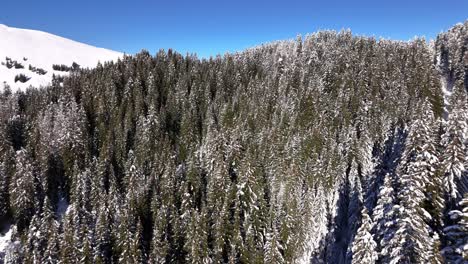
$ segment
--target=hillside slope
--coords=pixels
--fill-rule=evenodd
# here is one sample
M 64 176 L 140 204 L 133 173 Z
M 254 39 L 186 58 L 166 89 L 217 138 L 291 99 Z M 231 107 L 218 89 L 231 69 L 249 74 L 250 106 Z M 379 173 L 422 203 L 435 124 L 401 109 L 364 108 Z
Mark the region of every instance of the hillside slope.
M 70 66 L 75 62 L 82 67 L 94 67 L 99 61 L 103 62 L 105 61 L 114 60 L 123 55 L 122 53 L 95 47 L 64 38 L 44 32 L 33 30 L 14 28 L 0 24 L 0 89 L 4 86 L 5 81 L 13 90 L 22 89 L 32 86 L 36 87 L 47 85 L 51 80 L 53 74 L 58 75 L 66 75 L 68 72 L 53 70 L 53 64 Z M 23 74 L 30 79 L 24 83 L 18 80 L 15 83 L 15 75 Z M 43 69 L 46 73 L 42 74 L 38 69 Z M 25 68 L 20 68 L 19 63 Z

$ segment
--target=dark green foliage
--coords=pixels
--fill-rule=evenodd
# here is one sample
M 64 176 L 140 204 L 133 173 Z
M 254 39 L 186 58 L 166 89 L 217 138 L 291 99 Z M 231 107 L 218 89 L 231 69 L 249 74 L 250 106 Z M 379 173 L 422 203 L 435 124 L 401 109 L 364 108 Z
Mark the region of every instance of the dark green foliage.
M 29 81 L 30 77 L 28 77 L 24 74 L 19 74 L 15 76 L 14 81 L 15 83 L 19 81 L 19 82 L 24 83 L 28 81 Z
M 23 69 L 24 67 L 24 65 L 19 62 L 8 57 L 6 57 L 6 63 L 2 62 L 2 65 L 4 65 L 9 69 L 13 68 L 18 69 Z
M 45 70 L 41 68 L 35 67 L 30 64 L 29 66 L 29 70 L 32 72 L 36 73 L 40 75 L 44 75 L 48 72 L 46 71 Z
M 63 64 L 59 65 L 57 64 L 53 64 L 52 66 L 53 70 L 57 71 L 68 72 L 73 68 L 71 67 Z

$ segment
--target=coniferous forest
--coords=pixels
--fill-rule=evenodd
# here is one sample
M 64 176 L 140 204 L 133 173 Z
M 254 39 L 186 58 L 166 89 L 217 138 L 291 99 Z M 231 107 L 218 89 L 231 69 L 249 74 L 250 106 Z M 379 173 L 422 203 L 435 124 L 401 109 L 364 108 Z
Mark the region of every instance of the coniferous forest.
M 468 263 L 468 163 L 467 142 L 468 100 L 468 21 L 440 34 L 433 42 L 418 38 L 405 42 L 353 35 L 350 31 L 323 31 L 293 40 L 270 43 L 237 53 L 203 59 L 191 54 L 183 55 L 171 50 L 161 51 L 153 55 L 146 51 L 89 69 L 77 69 L 64 79 L 56 78 L 49 87 L 13 92 L 7 88 L 0 95 L 0 226 L 4 232 L 10 232 L 11 240 L 0 258 L 6 263 L 379 263 Z

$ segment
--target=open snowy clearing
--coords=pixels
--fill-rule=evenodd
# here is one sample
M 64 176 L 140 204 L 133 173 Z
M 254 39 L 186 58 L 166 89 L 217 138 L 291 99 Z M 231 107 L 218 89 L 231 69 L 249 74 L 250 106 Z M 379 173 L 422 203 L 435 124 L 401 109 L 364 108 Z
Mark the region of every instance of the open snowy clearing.
M 95 47 L 85 44 L 40 31 L 14 28 L 0 24 L 0 90 L 7 83 L 13 91 L 20 89 L 24 89 L 30 86 L 39 87 L 49 84 L 54 74 L 62 76 L 68 74 L 67 72 L 54 70 L 52 65 L 65 65 L 71 67 L 74 62 L 78 64 L 81 68 L 94 67 L 100 62 L 111 61 L 123 56 L 122 53 Z M 17 78 L 22 74 L 30 79 L 23 83 Z

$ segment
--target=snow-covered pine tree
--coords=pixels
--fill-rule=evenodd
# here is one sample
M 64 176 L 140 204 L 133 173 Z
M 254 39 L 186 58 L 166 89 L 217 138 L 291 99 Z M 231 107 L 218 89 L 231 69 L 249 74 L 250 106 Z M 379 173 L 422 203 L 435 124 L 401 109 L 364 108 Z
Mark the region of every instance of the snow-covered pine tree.
M 36 193 L 34 180 L 35 176 L 35 170 L 28 152 L 27 150 L 23 149 L 16 152 L 16 169 L 10 184 L 10 205 L 17 223 L 18 231 L 21 232 L 26 229 L 35 212 L 35 207 Z
M 89 200 L 91 213 L 93 214 L 95 219 L 99 213 L 98 209 L 102 206 L 100 205 L 106 202 L 107 194 L 105 187 L 106 181 L 105 172 L 102 164 L 95 159 L 94 159 L 92 164 L 95 169 L 93 172 L 94 176 L 90 178 L 90 190 L 89 194 L 90 196 Z
M 373 212 L 373 222 L 375 223 L 375 227 L 373 231 L 375 239 L 377 243 L 377 248 L 380 255 L 379 259 L 385 262 L 385 259 L 388 258 L 388 250 L 385 248 L 389 245 L 388 241 L 392 238 L 395 231 L 395 227 L 394 223 L 395 217 L 394 213 L 396 208 L 394 208 L 395 204 L 395 193 L 392 181 L 392 176 L 388 172 L 385 176 L 383 185 L 381 187 L 378 195 L 377 204 Z
M 141 257 L 141 252 L 138 250 L 140 243 L 139 239 L 137 239 L 139 236 L 138 232 L 142 232 L 138 225 L 138 216 L 132 213 L 131 209 L 127 208 L 124 208 L 119 228 L 118 233 L 119 234 L 117 244 L 118 242 L 119 260 L 118 258 L 119 263 L 139 263 L 138 261 Z
M 188 227 L 187 234 L 187 238 L 185 246 L 185 250 L 187 251 L 187 262 L 205 264 L 211 263 L 212 262 L 208 254 L 208 244 L 207 246 L 208 238 L 206 230 L 205 213 L 203 210 L 200 214 L 194 210 L 190 213 L 190 221 Z
M 458 210 L 453 210 L 449 212 L 449 216 L 451 220 L 454 224 L 444 228 L 444 233 L 446 240 L 446 246 L 442 251 L 448 263 L 466 263 L 468 260 L 468 194 L 465 194 L 464 198 L 459 202 L 459 206 Z
M 151 252 L 149 257 L 150 263 L 161 264 L 166 263 L 168 256 L 169 252 L 168 229 L 168 209 L 163 205 L 159 206 L 156 204 L 157 198 L 153 199 L 153 224 L 154 222 L 153 230 L 153 234 L 151 248 Z
M 430 224 L 434 230 L 438 231 L 443 223 L 443 217 L 445 205 L 445 197 L 446 197 L 444 189 L 444 173 L 441 165 L 442 163 L 442 154 L 441 135 L 442 135 L 441 131 L 443 128 L 443 121 L 440 117 L 435 120 L 433 136 L 434 140 L 434 144 L 430 144 L 427 148 L 429 153 L 438 157 L 438 159 L 433 159 L 434 162 L 430 168 L 430 174 L 426 189 L 427 189 L 427 195 L 425 207 L 426 209 L 432 217 Z
M 357 231 L 357 232 L 352 243 L 352 264 L 373 264 L 377 262 L 378 256 L 376 251 L 377 245 L 373 238 L 371 232 L 374 224 L 368 214 L 366 207 L 364 207 L 361 212 L 362 219 L 361 221 L 361 225 Z
M 93 252 L 93 248 L 95 245 L 95 239 L 93 230 L 89 230 L 87 226 L 85 226 L 82 230 L 82 237 L 81 247 L 79 251 L 79 262 L 85 264 L 92 264 L 94 263 Z
M 267 263 L 277 263 L 279 264 L 284 263 L 284 259 L 281 251 L 283 250 L 282 246 L 279 240 L 279 236 L 278 232 L 274 226 L 273 228 L 269 233 L 268 232 L 266 237 L 265 252 L 265 258 L 264 262 Z
M 4 221 L 5 221 L 8 216 L 10 210 L 9 203 L 9 198 L 8 185 L 9 181 L 8 180 L 8 176 L 3 162 L 0 161 L 0 223 Z
M 361 216 L 360 212 L 363 205 L 363 200 L 361 180 L 359 177 L 358 172 L 357 164 L 353 158 L 349 174 L 348 179 L 350 186 L 351 191 L 350 192 L 349 202 L 347 216 L 347 244 L 346 261 L 350 262 L 352 255 L 352 241 L 353 241 L 359 226 Z
M 75 212 L 74 205 L 71 205 L 68 211 L 63 220 L 63 225 L 62 229 L 63 229 L 62 233 L 60 237 L 60 258 L 63 264 L 71 264 L 79 262 L 78 255 L 78 251 L 77 247 L 78 245 L 78 241 L 75 241 L 74 232 L 74 224 Z
M 398 172 L 400 174 L 399 183 L 401 187 L 398 193 L 398 198 L 400 202 L 399 213 L 396 223 L 396 233 L 388 243 L 394 247 L 388 253 L 390 258 L 390 263 L 407 262 L 427 263 L 432 262 L 437 262 L 440 258 L 433 249 L 434 238 L 432 235 L 432 230 L 427 223 L 431 218 L 428 212 L 422 207 L 426 197 L 426 188 L 428 183 L 435 172 L 434 165 L 437 161 L 437 158 L 431 150 L 435 149 L 431 130 L 431 125 L 433 122 L 433 116 L 430 111 L 430 105 L 426 100 L 415 113 L 419 114 L 411 126 L 407 140 L 407 146 L 403 155 L 404 159 L 400 165 Z
M 11 178 L 14 173 L 15 162 L 15 158 L 16 158 L 14 149 L 10 146 L 1 146 L 6 142 L 2 142 L 0 137 L 0 167 L 2 178 L 0 179 L 2 186 L 0 189 L 1 194 L 0 200 L 0 204 L 1 208 L 0 214 L 3 214 L 0 219 L 0 221 L 6 221 L 12 216 L 11 203 L 10 199 L 11 199 L 10 189 L 11 183 Z
M 25 263 L 39 263 L 41 259 L 41 251 L 44 250 L 44 239 L 45 241 L 44 235 L 46 234 L 41 234 L 39 229 L 40 225 L 40 216 L 36 213 L 32 218 L 29 225 L 26 242 L 24 246 L 25 256 Z
M 50 225 L 48 230 L 49 234 L 47 245 L 41 263 L 48 264 L 54 264 L 58 262 L 57 260 L 60 258 L 60 240 L 59 235 L 60 237 L 58 223 L 54 223 Z
M 76 183 L 73 190 L 73 212 L 74 214 L 73 218 L 74 226 L 76 232 L 90 229 L 90 227 L 94 221 L 95 215 L 92 214 L 91 199 L 91 179 L 94 178 L 94 166 L 92 165 L 84 171 L 77 174 Z M 77 235 L 81 238 L 85 238 L 82 235 Z M 84 241 L 79 240 L 81 244 Z M 77 168 L 77 166 L 74 167 Z
M 111 235 L 112 229 L 110 211 L 107 205 L 108 201 L 102 201 L 97 211 L 98 214 L 95 227 L 96 239 L 96 244 L 94 248 L 94 257 L 93 261 L 98 264 L 108 263 L 111 261 L 112 245 L 112 239 Z
M 324 188 L 322 184 L 320 184 L 315 191 L 314 196 L 310 198 L 313 199 L 312 210 L 311 214 L 312 220 L 311 226 L 309 232 L 312 237 L 311 246 L 311 255 L 306 257 L 309 257 L 312 263 L 321 263 L 324 258 L 324 253 L 326 246 L 326 242 L 325 242 L 329 224 L 328 210 L 328 206 L 327 195 Z
M 142 251 L 142 228 L 143 228 L 140 220 L 137 220 L 136 228 L 132 238 L 131 239 L 131 259 L 129 263 L 129 264 L 140 263 L 145 263 L 145 259 L 144 255 Z
M 451 112 L 449 114 L 449 118 L 446 125 L 446 130 L 442 138 L 442 143 L 444 150 L 442 160 L 442 167 L 444 175 L 444 187 L 449 199 L 449 211 L 455 204 L 459 195 L 457 183 L 460 179 L 465 169 L 464 165 L 466 162 L 466 149 L 465 144 L 467 129 L 468 128 L 467 123 L 468 116 L 467 111 L 467 102 L 465 89 L 460 86 L 455 86 L 452 98 L 453 103 Z
M 36 251 L 37 257 L 36 262 L 41 262 L 45 258 L 44 254 L 47 248 L 49 243 L 49 239 L 54 235 L 49 232 L 53 229 L 57 230 L 57 223 L 54 218 L 54 213 L 52 210 L 52 206 L 49 197 L 45 197 L 42 209 L 40 214 L 34 216 L 29 228 L 28 239 L 28 247 L 32 247 L 35 253 Z
M 130 212 L 131 215 L 135 215 L 140 207 L 143 197 L 144 176 L 140 169 L 136 163 L 136 158 L 133 151 L 131 149 L 128 153 L 128 157 L 127 161 L 125 165 L 125 174 L 124 179 L 126 190 L 126 201 L 128 204 Z
M 241 230 L 243 229 L 245 233 L 245 242 L 240 256 L 241 261 L 252 262 L 258 261 L 263 258 L 263 233 L 266 225 L 263 221 L 265 216 L 265 204 L 262 195 L 262 180 L 254 180 L 260 178 L 260 172 L 250 158 L 245 160 L 239 165 L 239 181 L 238 185 L 239 205 L 240 209 L 238 213 L 245 217 Z

